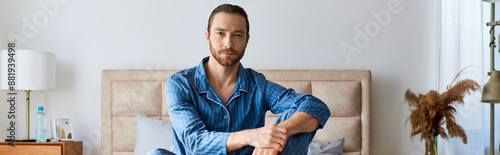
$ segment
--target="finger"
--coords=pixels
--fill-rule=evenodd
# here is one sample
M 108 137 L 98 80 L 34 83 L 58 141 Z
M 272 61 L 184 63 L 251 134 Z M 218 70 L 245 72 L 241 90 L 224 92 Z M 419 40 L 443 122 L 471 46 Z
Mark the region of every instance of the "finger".
M 287 138 L 287 134 L 286 134 L 279 132 L 276 132 L 272 133 L 273 138 L 281 139 L 283 142 L 286 142 Z M 283 145 L 285 144 L 283 143 L 279 143 Z
M 267 149 L 263 150 L 263 155 L 272 155 L 271 152 L 272 149 Z
M 272 155 L 276 155 L 281 151 L 274 149 L 272 151 L 271 149 L 271 153 Z
M 278 131 L 286 134 L 287 133 L 287 129 L 285 127 L 275 126 L 275 128 L 274 129 Z
M 253 155 L 259 155 L 259 149 L 257 148 L 255 148 L 252 154 Z
M 284 147 L 282 146 L 285 146 L 278 143 L 273 143 L 272 146 L 271 150 L 272 149 L 277 149 L 278 151 L 282 151 Z
M 263 155 L 267 154 L 266 151 L 266 150 L 270 148 L 255 148 L 252 155 Z
M 273 135 L 276 135 L 283 139 L 286 139 L 288 135 L 287 136 L 286 128 L 278 127 L 273 130 L 276 132 L 273 132 Z M 280 129 L 281 128 L 283 129 Z
M 273 149 L 268 149 L 264 150 L 265 154 L 268 155 L 276 155 L 280 152 L 276 149 L 272 148 Z
M 284 146 L 286 144 L 286 140 L 279 137 L 273 136 L 273 140 L 272 138 L 271 141 L 272 143 L 276 143 L 282 146 Z

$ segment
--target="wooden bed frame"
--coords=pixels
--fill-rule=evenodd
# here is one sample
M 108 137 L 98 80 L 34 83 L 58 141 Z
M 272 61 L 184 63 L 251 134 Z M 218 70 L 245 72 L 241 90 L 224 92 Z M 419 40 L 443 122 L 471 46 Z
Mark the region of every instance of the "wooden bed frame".
M 367 70 L 257 70 L 265 75 L 268 80 L 273 81 L 289 88 L 293 88 L 298 92 L 309 93 L 319 98 L 329 106 L 332 114 L 324 128 L 318 131 L 314 139 L 332 142 L 344 136 L 346 142 L 343 151 L 345 155 L 370 155 L 370 130 L 371 72 Z M 169 120 L 166 100 L 164 94 L 164 88 L 167 78 L 179 70 L 104 70 L 102 73 L 101 134 L 102 155 L 132 155 L 134 150 L 136 137 L 137 113 L 154 118 L 165 120 Z M 278 116 L 268 112 L 266 116 L 266 125 L 274 123 Z

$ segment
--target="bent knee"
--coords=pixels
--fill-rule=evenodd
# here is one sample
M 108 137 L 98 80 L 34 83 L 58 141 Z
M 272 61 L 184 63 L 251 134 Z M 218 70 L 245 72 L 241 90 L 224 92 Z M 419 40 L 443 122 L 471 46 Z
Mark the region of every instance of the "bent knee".
M 146 154 L 149 155 L 175 155 L 175 154 L 165 149 L 161 148 L 158 148 L 151 150 Z

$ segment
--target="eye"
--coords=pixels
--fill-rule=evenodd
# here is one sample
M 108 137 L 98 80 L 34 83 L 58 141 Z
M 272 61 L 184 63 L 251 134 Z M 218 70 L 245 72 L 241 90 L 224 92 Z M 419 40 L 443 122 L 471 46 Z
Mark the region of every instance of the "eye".
M 240 34 L 235 34 L 236 37 L 242 37 L 242 35 Z
M 215 34 L 219 35 L 223 35 L 223 33 L 222 32 L 218 32 Z

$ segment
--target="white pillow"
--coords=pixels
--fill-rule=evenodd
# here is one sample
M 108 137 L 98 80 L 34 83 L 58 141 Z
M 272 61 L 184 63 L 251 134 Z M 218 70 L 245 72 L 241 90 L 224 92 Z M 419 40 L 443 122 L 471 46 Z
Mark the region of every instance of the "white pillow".
M 171 150 L 172 132 L 172 127 L 170 122 L 156 119 L 153 119 L 143 115 L 139 114 L 137 116 L 137 132 L 136 143 L 134 151 L 134 155 L 144 155 L 148 152 L 153 149 L 159 148 L 163 148 L 167 150 Z
M 313 140 L 310 144 L 309 146 L 308 155 L 342 155 L 342 150 L 344 146 L 345 141 L 344 138 L 340 138 L 342 139 L 339 139 L 334 142 L 330 143 L 331 142 Z

